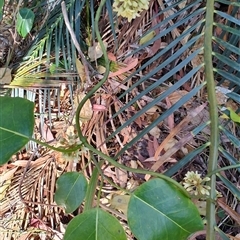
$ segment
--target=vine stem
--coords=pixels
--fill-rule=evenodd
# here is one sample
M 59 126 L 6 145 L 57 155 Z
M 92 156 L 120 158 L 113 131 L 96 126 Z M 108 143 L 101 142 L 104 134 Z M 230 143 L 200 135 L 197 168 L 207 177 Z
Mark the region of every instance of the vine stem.
M 205 73 L 205 77 L 207 82 L 207 90 L 209 103 L 210 115 L 211 124 L 210 125 L 211 132 L 210 139 L 210 150 L 208 166 L 208 174 L 210 174 L 217 169 L 218 150 L 219 142 L 219 130 L 218 113 L 216 97 L 215 90 L 215 84 L 213 72 L 212 55 L 212 43 L 213 27 L 214 5 L 214 0 L 207 0 L 206 3 L 206 21 L 205 25 L 204 48 Z M 209 183 L 210 188 L 210 195 L 207 201 L 206 215 L 207 219 L 207 235 L 206 240 L 215 240 L 215 228 L 216 224 L 215 219 L 215 203 L 214 199 L 216 198 L 216 176 L 217 175 L 213 174 Z
M 7 132 L 12 133 L 15 135 L 19 136 L 28 140 L 28 141 L 32 141 L 38 144 L 48 148 L 52 150 L 64 153 L 71 153 L 78 150 L 82 147 L 83 144 L 82 143 L 78 145 L 71 147 L 67 149 L 62 147 L 63 148 L 59 147 L 54 147 L 48 144 L 49 142 L 45 143 L 47 142 L 42 142 L 38 140 L 33 138 L 17 132 L 0 126 L 0 130 L 3 130 Z
M 184 189 L 182 185 L 170 178 L 162 174 L 146 170 L 140 169 L 131 168 L 124 165 L 120 164 L 116 161 L 107 155 L 96 149 L 91 145 L 87 141 L 86 137 L 83 136 L 80 125 L 79 121 L 80 117 L 80 112 L 83 106 L 87 100 L 91 98 L 96 91 L 107 81 L 110 70 L 108 56 L 100 34 L 98 25 L 101 14 L 102 9 L 106 1 L 107 0 L 102 0 L 97 10 L 95 20 L 95 26 L 96 36 L 99 43 L 103 52 L 103 54 L 105 61 L 105 66 L 106 70 L 104 75 L 102 79 L 90 90 L 79 104 L 77 109 L 76 112 L 76 127 L 78 134 L 79 138 L 84 146 L 94 153 L 101 157 L 103 159 L 107 161 L 114 166 L 128 171 L 131 172 L 144 174 L 148 174 L 152 176 L 158 177 L 167 181 L 175 185 L 179 189 L 181 190 L 186 197 L 190 198 L 190 196 L 188 192 Z

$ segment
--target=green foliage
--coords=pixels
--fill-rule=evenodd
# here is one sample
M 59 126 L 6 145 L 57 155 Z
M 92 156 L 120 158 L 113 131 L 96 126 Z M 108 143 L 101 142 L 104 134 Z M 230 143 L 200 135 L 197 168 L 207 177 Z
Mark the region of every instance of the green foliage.
M 152 236 L 162 237 L 166 236 L 166 228 L 159 228 L 158 225 L 164 225 L 173 231 L 173 237 L 176 234 L 182 239 L 197 230 L 202 229 L 202 222 L 197 210 L 183 189 L 166 180 L 156 179 L 148 182 L 142 185 L 132 194 L 128 208 L 128 219 L 130 228 L 136 235 L 140 239 L 153 239 Z M 25 145 L 32 135 L 34 119 L 33 116 L 33 110 L 34 104 L 28 100 L 20 98 L 0 97 L 1 115 L 1 119 L 7 119 L 1 122 L 0 130 L 1 142 L 1 157 L 5 160 L 0 163 L 5 163 L 11 155 Z M 95 208 L 86 211 L 82 214 L 74 218 L 68 225 L 64 239 L 78 239 L 79 235 L 89 237 L 89 239 L 118 239 L 116 240 L 127 239 L 124 231 L 117 219 L 99 208 Z M 57 204 L 65 207 L 66 213 L 70 213 L 79 207 L 86 195 L 87 189 L 87 182 L 85 178 L 81 173 L 73 172 L 68 172 L 59 177 L 56 184 L 55 200 Z M 142 228 L 146 215 L 149 220 L 147 224 Z M 15 119 L 15 114 L 19 114 L 22 119 Z M 98 175 L 92 175 L 97 179 Z M 13 144 L 18 147 L 14 149 Z M 94 184 L 92 180 L 90 184 Z M 89 201 L 90 197 L 85 201 Z M 93 186 L 88 186 L 89 189 Z M 145 232 L 143 235 L 141 231 Z
M 0 22 L 2 20 L 3 14 L 4 3 L 5 1 L 4 0 L 0 0 Z
M 128 95 L 132 96 L 128 102 L 112 115 L 113 122 L 130 107 L 135 105 L 163 84 L 168 86 L 165 91 L 156 96 L 141 109 L 120 126 L 112 131 L 106 141 L 116 142 L 114 138 L 126 127 L 130 126 L 142 115 L 154 106 L 162 102 L 174 92 L 180 89 L 199 74 L 200 78 L 207 77 L 205 79 L 177 102 L 165 110 L 156 120 L 151 123 L 129 142 L 114 156 L 110 158 L 90 145 L 82 134 L 78 121 L 79 113 L 84 103 L 105 83 L 109 69 L 109 63 L 105 49 L 101 48 L 105 57 L 103 62 L 107 69 L 104 78 L 90 90 L 79 106 L 77 112 L 77 127 L 79 138 L 88 149 L 114 166 L 128 171 L 155 175 L 145 170 L 134 169 L 118 164 L 117 159 L 161 122 L 176 112 L 179 108 L 183 107 L 195 96 L 207 86 L 208 92 L 208 101 L 210 105 L 210 137 L 206 142 L 187 155 L 167 171 L 166 175 L 170 177 L 185 166 L 196 156 L 211 154 L 206 161 L 208 165 L 208 174 L 211 179 L 211 192 L 207 203 L 208 207 L 207 216 L 207 239 L 215 239 L 216 221 L 215 223 L 216 171 L 220 171 L 217 164 L 219 154 L 232 168 L 240 161 L 226 151 L 219 141 L 219 129 L 234 146 L 239 147 L 239 139 L 230 132 L 228 126 L 219 123 L 218 112 L 215 90 L 215 79 L 220 84 L 227 80 L 229 88 L 232 92 L 227 94 L 234 101 L 239 102 L 240 73 L 238 63 L 232 60 L 232 50 L 239 58 L 239 21 L 235 16 L 239 3 L 227 1 L 225 3 L 233 6 L 232 12 L 228 14 L 214 9 L 214 0 L 207 1 L 207 9 L 202 0 L 197 0 L 188 3 L 177 11 L 172 11 L 171 15 L 164 15 L 170 10 L 175 9 L 182 0 L 167 7 L 163 7 L 150 21 L 156 20 L 157 16 L 165 16 L 163 21 L 157 22 L 155 26 L 149 25 L 138 47 L 122 57 L 126 59 L 129 55 L 136 56 L 162 38 L 175 36 L 167 47 L 159 49 L 154 56 L 148 58 L 135 70 L 120 83 L 124 84 L 136 77 L 137 81 L 122 91 L 117 100 L 124 103 Z M 202 223 L 199 214 L 187 195 L 183 191 L 171 178 L 155 173 L 160 179 L 155 179 L 143 184 L 132 194 L 128 209 L 128 219 L 129 227 L 138 239 L 167 239 L 167 232 L 169 239 L 185 239 L 189 234 L 202 228 Z M 58 204 L 66 207 L 66 212 L 72 212 L 81 204 L 84 198 L 88 209 L 71 221 L 66 230 L 65 239 L 78 239 L 79 235 L 84 239 L 126 239 L 122 228 L 116 218 L 98 208 L 91 209 L 99 176 L 102 172 L 99 164 L 95 161 L 95 171 L 91 178 L 88 188 L 89 192 L 86 197 L 87 182 L 83 175 L 76 173 L 65 174 L 58 179 L 55 200 Z M 59 67 L 60 51 L 67 70 L 75 67 L 76 51 L 72 39 L 65 26 L 62 16 L 60 4 L 57 3 L 48 18 L 29 51 L 27 57 L 32 59 L 41 58 L 45 53 L 50 60 L 50 54 L 54 50 L 55 61 L 54 66 Z M 98 41 L 103 46 L 98 28 L 100 15 L 103 6 L 105 6 L 109 15 L 109 23 L 113 40 L 114 50 L 118 49 L 119 44 L 115 28 L 117 22 L 111 8 L 111 0 L 101 1 L 101 6 L 96 14 L 94 6 L 95 1 L 90 1 L 90 7 L 88 1 L 66 0 L 68 14 L 74 19 L 71 23 L 80 44 L 85 51 L 87 45 L 84 41 L 81 30 L 85 29 L 81 20 L 80 16 L 84 17 L 85 10 L 88 9 L 87 26 L 93 30 L 88 32 L 88 45 L 92 41 Z M 1 149 L 5 149 L 6 145 L 4 139 L 16 136 L 4 129 L 12 126 L 11 122 L 4 128 L 0 128 L 0 139 Z M 239 199 L 239 190 L 231 182 L 218 174 L 218 176 L 235 197 Z M 11 152 L 1 151 L 2 165 L 19 147 Z M 238 114 L 229 110 L 230 123 L 239 122 Z M 191 131 L 196 135 L 208 127 L 208 122 Z M 196 65 L 192 62 L 201 54 L 204 49 L 204 60 Z M 178 81 L 174 81 L 176 76 L 183 69 L 189 69 Z M 213 36 L 214 27 L 218 27 L 222 32 L 220 36 Z M 213 16 L 222 17 L 226 24 L 219 23 Z M 147 83 L 141 92 L 135 95 L 135 90 L 140 89 L 143 83 Z M 192 20 L 200 18 L 195 24 L 189 25 Z M 178 35 L 173 34 L 180 29 L 185 29 Z M 159 79 L 154 77 L 159 73 L 164 73 Z M 146 74 L 142 73 L 148 68 L 152 70 Z M 224 239 L 228 238 L 223 233 L 219 231 Z M 1 120 L 12 114 L 8 112 Z M 193 8 L 194 10 L 189 14 L 184 14 Z M 203 6 L 196 10 L 194 6 Z M 155 78 L 155 82 L 150 82 L 151 78 Z M 159 65 L 153 64 L 159 61 Z M 111 232 L 105 232 L 109 228 Z M 154 31 L 161 28 L 159 32 Z M 15 145 L 16 138 L 13 138 Z
M 16 98 L 8 97 L 4 97 L 0 96 L 0 107 L 1 111 L 0 112 L 0 165 L 1 165 L 7 162 L 11 156 L 23 147 L 24 147 L 32 136 L 33 132 L 34 124 L 34 116 L 33 111 L 34 107 L 34 103 L 29 101 L 29 100 L 17 97 Z
M 237 198 L 239 202 L 240 200 L 240 193 L 239 189 L 228 180 L 219 174 L 217 174 L 217 175 L 226 186 L 233 194 L 236 198 L 236 200 Z M 239 169 L 238 171 L 240 171 Z
M 17 15 L 16 26 L 17 24 L 17 30 L 21 37 L 25 38 L 27 35 L 31 30 L 33 26 L 35 15 L 32 10 L 31 10 L 27 8 L 23 8 L 21 9 L 20 9 Z
M 87 182 L 85 178 L 82 174 L 75 172 L 68 172 L 59 177 L 56 184 L 55 200 L 58 205 L 63 206 L 65 207 L 66 211 L 66 213 L 70 213 L 77 209 L 80 205 L 85 197 L 87 189 Z
M 140 240 L 153 240 L 157 239 L 172 240 L 172 239 L 185 240 L 193 232 L 203 229 L 203 223 L 196 207 L 190 199 L 179 189 L 175 186 L 161 179 L 154 179 L 142 184 L 132 195 L 128 207 L 128 224 L 135 236 Z
M 117 219 L 108 213 L 98 208 L 94 208 L 83 213 L 74 218 L 68 225 L 65 233 L 64 240 L 76 240 L 80 239 L 99 240 L 127 240 L 126 235 L 123 228 Z

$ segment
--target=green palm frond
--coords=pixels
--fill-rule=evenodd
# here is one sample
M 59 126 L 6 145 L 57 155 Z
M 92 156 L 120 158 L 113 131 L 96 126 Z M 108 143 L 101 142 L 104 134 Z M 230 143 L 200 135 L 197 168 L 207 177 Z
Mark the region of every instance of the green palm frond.
M 119 102 L 119 110 L 112 114 L 111 122 L 117 122 L 121 119 L 126 119 L 120 125 L 115 127 L 107 137 L 105 142 L 117 142 L 116 137 L 121 138 L 123 129 L 129 128 L 133 130 L 136 126 L 136 121 L 154 106 L 159 105 L 163 108 L 160 116 L 151 123 L 139 130 L 136 136 L 132 138 L 129 142 L 119 149 L 118 153 L 114 157 L 116 161 L 120 158 L 124 159 L 124 155 L 155 127 L 161 122 L 166 119 L 172 114 L 176 113 L 189 101 L 194 102 L 194 98 L 204 92 L 207 84 L 209 97 L 210 105 L 207 109 L 210 113 L 211 136 L 197 148 L 179 161 L 167 170 L 166 175 L 171 176 L 197 156 L 202 156 L 208 165 L 209 175 L 217 169 L 217 165 L 223 167 L 227 165 L 238 166 L 239 160 L 235 153 L 239 151 L 239 125 L 233 121 L 218 120 L 218 116 L 215 114 L 222 115 L 221 106 L 217 107 L 216 98 L 216 94 L 214 85 L 225 86 L 232 91 L 225 95 L 239 104 L 240 95 L 239 88 L 240 84 L 239 43 L 239 31 L 240 21 L 235 17 L 239 3 L 224 2 L 225 4 L 234 6 L 229 14 L 221 11 L 221 9 L 215 10 L 215 16 L 213 21 L 205 16 L 206 11 L 211 16 L 204 5 L 201 1 L 196 1 L 186 4 L 183 8 L 179 9 L 179 4 L 183 1 L 180 1 L 169 6 L 166 6 L 150 18 L 145 24 L 149 26 L 157 17 L 163 15 L 166 17 L 154 26 L 149 27 L 145 29 L 143 34 L 147 35 L 151 32 L 164 26 L 156 35 L 143 45 L 137 45 L 137 48 L 132 50 L 128 48 L 125 54 L 125 58 L 129 57 L 138 58 L 159 39 L 163 40 L 167 39 L 171 39 L 165 48 L 161 49 L 153 56 L 147 59 L 140 64 L 136 70 L 131 72 L 119 85 L 122 90 L 117 99 Z M 184 88 L 184 83 L 188 82 L 192 82 L 198 77 L 199 80 L 185 96 L 180 99 L 168 109 L 163 107 L 166 99 L 172 93 Z M 230 152 L 225 142 L 218 142 L 218 127 L 220 130 L 220 135 L 221 139 L 227 138 L 234 145 Z M 204 123 L 192 131 L 194 136 L 201 133 L 200 129 L 204 130 L 208 125 Z M 143 100 L 146 95 L 149 99 L 141 109 L 136 108 L 139 101 Z M 160 86 L 164 87 L 164 92 L 157 95 L 153 94 Z M 215 181 L 212 177 L 212 196 L 215 196 Z M 204 26 L 206 22 L 213 27 L 213 34 Z M 176 76 L 183 69 L 185 74 L 180 79 L 176 79 Z M 209 216 L 213 216 L 213 206 L 209 203 Z M 139 44 L 139 38 L 132 38 L 130 43 Z M 214 228 L 214 219 L 211 226 L 209 222 L 210 233 Z M 210 144 L 210 158 L 207 157 L 209 149 L 207 148 Z M 209 58 L 214 67 L 210 69 Z M 122 60 L 124 55 L 120 53 L 119 60 Z M 209 43 L 213 45 L 213 51 L 209 48 Z M 231 182 L 229 181 L 226 186 L 230 189 Z M 159 3 L 160 6 L 163 1 L 154 1 Z M 134 114 L 131 114 L 132 109 L 135 109 Z M 201 54 L 205 50 L 205 57 Z M 199 4 L 198 9 L 193 7 Z M 238 113 L 240 110 L 233 110 Z M 151 72 L 146 70 L 151 68 Z M 202 69 L 205 65 L 205 71 Z M 119 44 L 118 39 L 116 44 Z M 212 81 L 210 78 L 212 74 Z M 154 65 L 155 62 L 159 63 Z

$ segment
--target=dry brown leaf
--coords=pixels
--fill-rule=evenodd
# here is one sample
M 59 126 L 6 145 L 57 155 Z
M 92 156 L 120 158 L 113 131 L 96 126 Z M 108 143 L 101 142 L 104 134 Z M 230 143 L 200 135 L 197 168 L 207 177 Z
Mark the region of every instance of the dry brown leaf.
M 54 140 L 53 134 L 52 133 L 50 129 L 47 124 L 44 123 L 43 125 L 43 129 L 40 129 L 42 137 L 43 137 L 43 140 L 44 138 L 46 142 L 50 142 L 50 141 Z
M 179 133 L 183 128 L 185 126 L 196 116 L 205 108 L 206 104 L 202 104 L 204 105 L 201 105 L 195 109 L 188 113 L 188 115 L 173 129 L 172 130 L 168 136 L 164 140 L 160 145 L 157 150 L 155 154 L 155 155 L 156 160 L 161 153 L 167 143 L 170 142 L 170 138 L 171 139 Z
M 11 179 L 13 178 L 15 171 L 16 173 L 17 168 L 14 168 L 0 175 L 0 200 L 4 199 L 5 197 L 6 191 L 7 193 L 7 188 L 9 187 L 11 183 Z
M 185 91 L 189 92 L 193 89 L 192 88 L 190 84 L 190 81 L 185 82 L 182 86 Z M 181 69 L 178 71 L 180 72 L 175 75 L 177 80 L 180 81 L 185 75 L 185 71 L 184 73 L 183 69 Z
M 80 116 L 80 122 L 84 123 L 88 121 L 92 118 L 93 112 L 91 101 L 88 99 L 83 106 L 80 112 L 79 118 Z M 79 104 L 83 99 L 86 95 L 87 94 L 81 93 L 77 95 L 74 100 L 74 109 L 78 109 L 77 108 Z
M 176 144 L 161 156 L 157 157 L 157 159 L 156 163 L 152 166 L 151 170 L 154 171 L 155 171 L 161 167 L 164 163 L 169 161 L 169 158 L 179 150 L 183 148 L 183 146 L 191 140 L 194 136 L 191 132 L 187 134 L 180 140 L 179 140 L 177 144 Z
M 225 107 L 226 105 L 226 108 L 230 109 L 229 108 L 233 110 L 235 113 L 237 111 L 239 106 L 238 105 L 238 104 L 231 99 L 227 101 Z M 239 113 L 238 114 L 239 116 Z
M 11 73 L 12 69 L 6 68 L 0 68 L 0 84 L 10 84 L 12 79 L 12 77 Z
M 115 195 L 110 201 L 110 203 L 111 207 L 112 207 L 123 212 L 126 216 L 127 215 L 128 203 L 129 203 L 130 197 L 129 195 Z
M 240 214 L 235 211 L 225 203 L 222 200 L 218 199 L 217 198 L 217 202 L 220 207 L 233 219 L 234 219 L 235 222 L 239 225 L 240 225 Z
M 146 58 L 149 58 L 155 55 L 157 52 L 158 51 L 161 49 L 163 49 L 167 47 L 169 45 L 165 42 L 161 42 L 161 39 L 159 39 L 155 41 L 153 45 L 153 46 L 148 48 L 148 54 Z
M 203 50 L 202 46 L 204 45 L 203 41 L 204 43 L 204 36 L 201 37 L 201 38 L 197 40 L 195 44 L 191 50 L 191 52 L 195 52 L 194 51 L 199 49 L 202 48 L 202 51 L 191 60 L 191 63 L 193 67 L 197 67 L 198 66 L 204 62 L 203 57 L 204 59 L 203 54 Z M 202 72 L 204 68 L 202 66 L 201 70 Z
M 115 169 L 117 180 L 120 186 L 123 188 L 125 187 L 127 183 L 128 177 L 127 171 L 122 169 L 116 168 Z
M 31 218 L 29 225 L 29 227 L 30 225 L 29 230 L 31 230 L 35 229 L 48 231 L 48 228 L 44 222 L 39 219 L 35 218 Z
M 194 128 L 204 123 L 208 122 L 210 118 L 209 117 L 209 111 L 207 109 L 203 109 L 200 113 L 192 118 L 191 121 L 193 128 Z M 201 131 L 207 135 L 210 135 L 210 127 L 208 126 L 206 127 Z
M 11 180 L 11 179 L 16 171 L 17 169 L 18 168 L 14 168 L 6 172 L 4 172 L 4 173 L 0 175 L 0 179 L 1 183 L 0 181 L 1 185 L 0 183 L 1 186 L 3 182 L 7 180 Z
M 113 53 L 109 52 L 107 53 L 108 55 L 108 57 L 110 61 L 117 61 L 117 59 L 115 55 Z
M 14 162 L 13 161 L 12 165 L 20 167 L 26 167 L 26 166 L 28 162 L 28 160 L 18 160 Z
M 153 141 L 147 141 L 147 149 L 149 156 L 150 157 L 154 156 L 155 152 L 155 146 L 154 145 L 156 141 L 157 143 L 157 138 L 155 137 L 154 136 Z M 157 145 L 158 147 L 158 142 Z
M 26 233 L 24 233 L 17 239 L 20 240 L 28 240 L 32 233 L 30 232 Z
M 172 105 L 173 105 L 178 102 L 181 98 L 187 94 L 188 94 L 188 91 L 184 90 L 179 90 L 177 91 L 176 91 L 172 93 L 168 96 L 168 98 Z
M 127 127 L 127 128 L 122 129 L 120 133 L 123 135 L 124 139 L 122 143 L 124 145 L 129 142 L 135 137 L 136 137 L 136 133 L 131 127 Z
M 225 94 L 232 92 L 232 91 L 228 89 L 223 87 L 217 86 L 216 89 L 216 95 L 217 103 L 220 105 L 222 105 L 226 103 L 229 97 Z
M 156 138 L 159 138 L 160 136 L 161 130 L 156 126 L 152 128 L 149 132 L 149 134 Z
M 152 115 L 156 113 L 157 112 L 161 112 L 160 108 L 158 106 L 154 106 L 152 107 L 145 112 L 147 114 Z
M 103 172 L 105 176 L 112 178 L 115 183 L 117 182 L 116 174 L 115 171 L 114 172 L 111 168 L 113 167 L 109 166 L 105 168 L 104 168 Z
M 83 83 L 85 83 L 87 79 L 86 76 L 85 69 L 82 63 L 79 59 L 76 58 L 76 68 L 80 78 Z
M 181 139 L 179 140 L 177 144 L 176 144 L 161 156 L 159 156 L 165 145 L 166 144 L 189 122 L 190 122 L 193 117 L 194 117 L 202 111 L 206 105 L 207 104 L 202 104 L 204 105 L 201 105 L 192 111 L 172 130 L 168 136 L 160 145 L 155 154 L 156 163 L 151 167 L 152 172 L 153 171 L 155 171 L 158 169 L 175 153 L 180 149 L 193 138 L 193 134 L 191 132 L 187 134 Z M 146 175 L 145 178 L 147 180 L 151 177 L 150 175 Z
M 187 1 L 183 1 L 178 4 L 178 5 L 180 9 L 183 9 L 186 5 Z
M 6 192 L 7 194 L 7 189 L 10 185 L 11 184 L 11 180 L 9 179 L 1 183 L 0 190 L 0 201 L 5 198 Z
M 156 162 L 156 161 L 155 157 L 150 157 L 148 158 L 141 162 Z M 165 162 L 173 162 L 171 163 L 177 162 L 175 158 L 173 158 L 169 157 Z
M 95 61 L 101 57 L 102 57 L 103 53 L 103 52 L 99 43 L 94 43 L 94 45 L 89 47 L 88 50 L 88 55 L 90 59 L 90 61 L 93 61 L 91 62 Z M 105 49 L 107 49 L 107 44 L 108 46 L 107 42 L 103 42 Z
M 176 144 L 179 143 L 177 142 L 179 141 L 174 138 L 170 139 L 163 147 L 163 148 L 165 151 L 165 152 L 170 149 Z
M 130 164 L 131 168 L 137 169 L 138 167 L 138 165 L 136 161 L 132 160 L 131 159 Z
M 161 111 L 159 107 L 155 106 L 152 107 L 148 110 L 147 111 L 145 114 L 146 118 L 144 118 L 142 124 L 144 126 L 146 126 L 146 123 L 144 123 L 147 121 L 148 124 L 150 124 L 154 122 L 158 117 L 159 119 L 160 113 Z M 163 124 L 164 123 L 162 122 L 157 125 L 159 126 Z M 145 119 L 147 120 L 145 122 L 144 120 Z M 141 117 L 144 116 L 143 114 Z
M 109 75 L 109 77 L 113 77 L 118 76 L 129 71 L 135 67 L 138 63 L 138 59 L 136 58 L 132 58 L 128 60 L 128 62 L 125 67 L 123 67 L 117 71 L 115 72 L 111 72 Z
M 144 121 L 145 123 L 144 118 L 144 116 L 143 115 L 139 117 L 134 121 L 141 129 L 144 125 Z
M 135 180 L 132 178 L 128 180 L 127 184 L 126 189 L 132 192 L 139 186 L 139 180 Z
M 155 40 L 152 46 L 150 46 L 147 48 L 148 54 L 146 57 L 147 58 L 149 58 L 155 55 L 160 49 L 164 49 L 168 44 L 166 42 L 162 42 L 162 39 L 161 38 L 157 38 L 159 39 Z M 163 20 L 161 16 L 159 17 L 155 16 L 152 20 L 152 27 L 156 26 L 159 22 Z M 155 31 L 151 31 L 154 33 L 154 36 L 158 34 L 159 33 L 159 29 L 157 28 L 156 27 Z
M 93 109 L 92 107 L 93 111 L 106 111 L 107 109 L 107 107 L 103 105 L 97 104 L 93 104 Z

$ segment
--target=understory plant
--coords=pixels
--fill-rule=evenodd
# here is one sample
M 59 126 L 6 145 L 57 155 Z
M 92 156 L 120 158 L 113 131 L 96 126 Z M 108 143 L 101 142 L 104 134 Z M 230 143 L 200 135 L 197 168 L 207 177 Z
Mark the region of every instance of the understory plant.
M 30 141 L 62 153 L 62 157 L 77 164 L 82 153 L 88 152 L 91 157 L 90 162 L 94 165 L 92 173 L 88 179 L 82 172 L 67 172 L 58 177 L 54 199 L 55 203 L 73 216 L 66 228 L 64 239 L 127 239 L 127 230 L 130 229 L 132 236 L 140 240 L 165 239 L 186 239 L 206 226 L 206 239 L 215 240 L 218 233 L 223 240 L 229 238 L 217 225 L 215 216 L 218 193 L 216 185 L 217 176 L 235 197 L 239 200 L 240 192 L 221 172 L 239 168 L 239 158 L 227 152 L 219 137 L 223 135 L 236 149 L 240 147 L 239 139 L 219 117 L 224 117 L 233 127 L 239 128 L 238 110 L 218 102 L 216 87 L 226 85 L 229 91 L 222 96 L 239 104 L 240 95 L 239 65 L 234 59 L 239 58 L 240 52 L 237 46 L 239 39 L 239 21 L 235 16 L 240 3 L 223 1 L 230 8 L 228 13 L 215 9 L 214 4 L 222 1 L 207 0 L 206 4 L 199 0 L 193 2 L 179 1 L 175 3 L 156 1 L 131 1 L 117 0 L 112 4 L 111 0 L 92 1 L 69 0 L 64 4 L 58 1 L 51 11 L 45 24 L 36 37 L 32 46 L 24 57 L 28 64 L 38 58 L 45 60 L 36 66 L 36 72 L 24 72 L 22 65 L 17 71 L 12 86 L 19 86 L 18 81 L 39 76 L 40 87 L 43 79 L 63 77 L 58 71 L 59 69 L 69 71 L 74 68 L 82 81 L 77 93 L 85 91 L 74 112 L 75 124 L 68 128 L 64 137 L 56 147 L 33 138 L 34 120 L 34 103 L 24 98 L 5 96 L 0 97 L 0 164 L 6 164 L 12 156 Z M 103 142 L 115 142 L 124 129 L 130 127 L 156 106 L 166 108 L 142 128 L 115 153 L 106 154 L 83 133 L 83 128 L 91 118 L 86 120 L 83 115 L 84 106 L 89 105 L 91 99 L 102 91 L 113 78 L 113 60 L 110 60 L 110 52 L 116 54 L 124 45 L 125 34 L 120 40 L 116 26 L 118 22 L 128 24 L 125 18 L 129 21 L 140 22 L 143 12 L 151 7 L 155 10 L 147 28 L 139 24 L 145 31 L 139 35 L 137 47 L 126 51 L 116 62 L 137 58 L 141 63 L 136 65 L 127 72 L 121 72 L 121 81 L 117 82 L 122 89 L 116 96 L 115 102 L 125 102 L 108 119 L 121 119 L 130 108 L 135 113 L 111 131 Z M 186 108 L 192 98 L 207 89 L 207 100 L 191 111 L 180 123 L 173 127 L 166 139 L 173 139 L 175 133 L 184 126 L 201 111 L 206 108 L 209 115 L 208 121 L 200 123 L 172 147 L 174 152 L 159 148 L 159 154 L 154 155 L 156 163 L 163 163 L 196 136 L 208 129 L 210 133 L 205 142 L 187 153 L 163 173 L 156 172 L 162 165 L 149 169 L 129 167 L 119 161 L 129 149 L 181 108 Z M 147 180 L 136 188 L 128 189 L 120 186 L 104 175 L 103 167 L 104 163 L 131 174 L 143 174 Z M 104 183 L 108 183 L 115 188 L 125 193 L 117 197 L 117 202 L 121 215 L 110 213 L 102 208 L 100 200 Z M 183 185 L 175 180 L 173 176 L 195 158 L 202 155 L 206 157 L 207 173 L 202 179 L 197 172 L 188 172 L 183 180 Z M 109 23 L 108 28 L 112 34 L 108 44 L 104 29 L 99 29 L 101 15 L 105 16 Z M 207 202 L 205 214 L 200 213 L 193 195 Z M 54 67 L 53 74 L 47 72 L 37 75 L 37 71 L 48 64 Z M 182 96 L 172 104 L 168 103 L 170 95 L 181 90 Z M 166 35 L 173 40 L 163 48 L 161 43 Z M 67 19 L 63 17 L 64 8 L 72 19 L 68 27 Z M 226 160 L 229 166 L 221 167 L 219 155 Z M 187 82 L 191 81 L 199 81 L 195 87 L 190 87 Z M 100 75 L 99 65 L 103 68 L 102 74 L 96 82 L 92 80 Z M 140 58 L 143 51 L 147 52 L 146 60 Z M 81 18 L 86 18 L 86 25 L 82 26 Z M 143 106 L 139 107 L 139 101 L 147 101 Z M 90 58 L 89 49 L 94 52 Z M 79 30 L 86 29 L 85 35 Z M 54 48 L 54 61 L 51 55 Z M 167 104 L 161 104 L 164 99 Z M 62 37 L 63 30 L 66 36 Z M 46 60 L 47 64 L 41 64 Z

